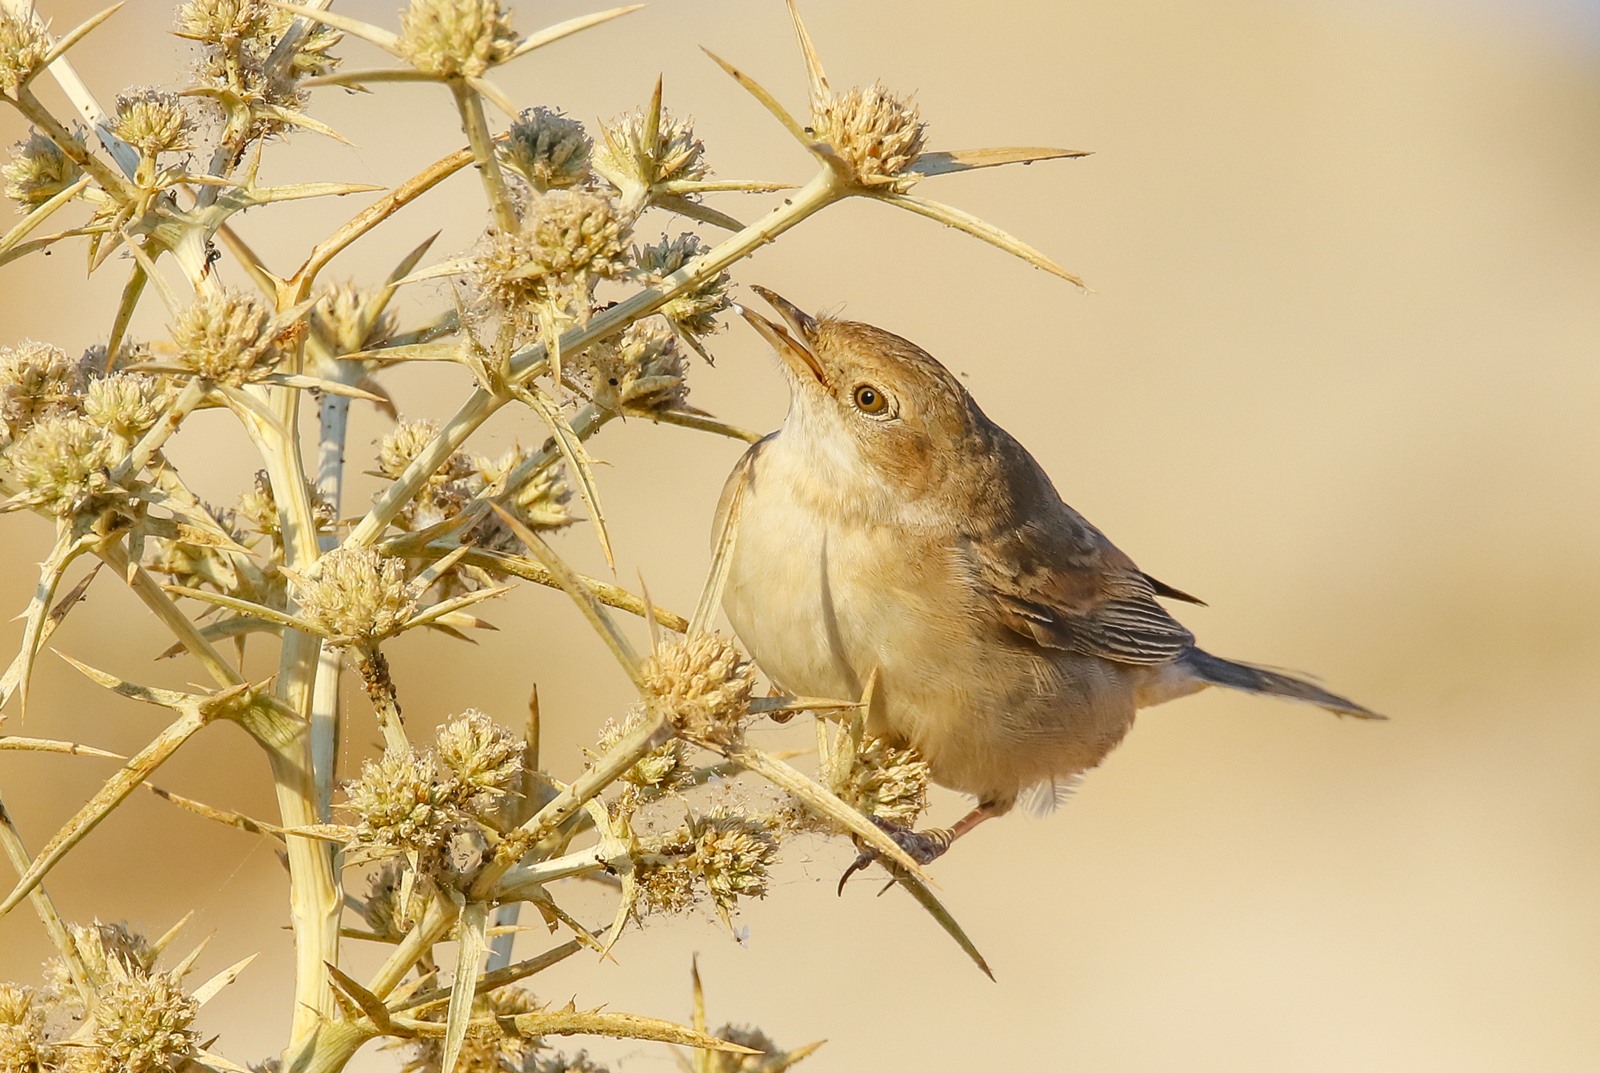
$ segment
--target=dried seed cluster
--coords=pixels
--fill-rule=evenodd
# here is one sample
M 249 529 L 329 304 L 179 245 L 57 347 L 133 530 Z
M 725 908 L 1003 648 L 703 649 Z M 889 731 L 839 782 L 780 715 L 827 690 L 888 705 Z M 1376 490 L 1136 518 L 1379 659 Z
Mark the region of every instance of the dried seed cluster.
M 470 267 L 474 286 L 490 306 L 515 321 L 527 320 L 529 306 L 544 306 L 587 320 L 595 282 L 620 276 L 627 269 L 626 252 L 631 225 L 612 198 L 593 189 L 555 189 L 531 199 L 517 231 L 490 231 Z
M 174 152 L 190 148 L 189 138 L 194 125 L 180 98 L 174 93 L 146 89 L 117 97 L 112 133 L 138 150 L 143 156 L 152 160 L 160 154 Z
M 301 79 L 328 74 L 339 62 L 329 52 L 342 39 L 342 32 L 320 25 L 301 37 L 287 61 L 273 67 L 268 61 L 295 16 L 263 0 L 188 0 L 177 9 L 176 35 L 199 43 L 196 81 L 208 91 L 205 99 L 229 102 L 221 107 L 226 116 L 242 108 L 241 123 L 250 139 L 277 135 L 293 125 L 295 117 L 306 105 L 306 92 L 298 86 Z
M 418 875 L 455 884 L 476 872 L 486 846 L 483 829 L 497 829 L 500 806 L 520 792 L 524 743 L 477 711 L 471 709 L 440 727 L 436 750 L 386 751 L 380 758 L 364 761 L 360 777 L 346 784 L 346 806 L 356 818 L 351 844 L 380 854 L 403 853 Z M 389 925 L 408 916 L 412 908 L 378 890 L 384 896 L 368 921 Z
M 688 390 L 685 380 L 686 364 L 675 333 L 660 318 L 650 317 L 630 324 L 623 332 L 585 351 L 592 396 L 598 405 L 625 415 L 646 416 L 659 412 L 684 409 Z
M 404 508 L 398 520 L 402 527 L 416 532 L 457 516 L 474 498 L 490 492 L 502 495 L 501 505 L 531 529 L 546 531 L 565 527 L 576 520 L 570 510 L 571 491 L 564 480 L 562 466 L 552 461 L 520 479 L 514 487 L 508 487 L 511 478 L 536 452 L 516 446 L 499 457 L 474 456 L 458 451 L 448 456 Z M 422 420 L 402 420 L 378 444 L 377 472 L 388 479 L 397 479 L 439 433 L 437 422 Z M 487 550 L 516 554 L 521 543 L 495 515 L 487 514 L 463 532 L 462 539 Z M 468 564 L 458 564 L 447 573 L 442 586 L 445 591 L 478 589 L 495 583 L 504 576 Z
M 27 211 L 42 204 L 77 181 L 80 175 L 79 167 L 51 139 L 36 131 L 30 131 L 29 137 L 14 144 L 11 158 L 0 170 L 5 182 L 5 195 L 18 204 L 19 211 Z M 78 146 L 82 147 L 82 139 L 75 139 Z
M 100 512 L 122 493 L 112 486 L 109 470 L 127 455 L 133 444 L 156 423 L 169 400 L 165 388 L 154 378 L 132 373 L 102 374 L 99 368 L 70 358 L 59 348 L 41 343 L 28 343 L 0 350 L 0 476 L 41 508 L 63 517 Z
M 648 912 L 680 913 L 697 904 L 702 894 L 708 896 L 717 912 L 725 919 L 737 910 L 739 898 L 766 897 L 770 869 L 777 857 L 778 841 L 772 825 L 756 817 L 718 808 L 705 815 L 691 816 L 683 827 L 647 847 L 638 859 L 638 873 L 642 903 Z
M 281 359 L 275 334 L 268 332 L 272 314 L 263 301 L 252 294 L 233 290 L 216 290 L 197 293 L 194 302 L 168 327 L 180 364 L 201 378 L 233 386 L 241 385 L 256 372 L 270 368 Z
M 69 933 L 94 996 L 93 1008 L 87 1007 L 64 963 L 56 959 L 45 966 L 46 986 L 38 991 L 13 984 L 0 984 L 0 1070 L 18 1073 L 164 1073 L 188 1067 L 199 1041 L 193 1026 L 199 1003 L 182 988 L 180 974 L 154 968 L 156 953 L 144 938 L 121 925 L 98 924 L 73 927 Z
M 501 151 L 501 160 L 539 192 L 585 185 L 591 178 L 590 161 L 593 145 L 580 122 L 543 106 L 524 111 L 510 127 Z
M 691 290 L 670 299 L 659 311 L 681 331 L 691 336 L 709 335 L 720 328 L 715 316 L 731 308 L 732 301 L 727 289 L 730 282 L 729 274 L 724 271 Z M 663 237 L 659 243 L 635 248 L 634 255 L 640 281 L 656 285 L 706 251 L 706 245 L 694 233 L 683 233 L 675 238 Z
M 676 730 L 692 740 L 726 745 L 738 739 L 748 712 L 754 680 L 754 668 L 731 640 L 717 633 L 699 632 L 665 641 L 642 665 L 641 674 L 649 699 L 647 703 L 666 716 Z
M 863 813 L 909 827 L 927 809 L 928 765 L 915 750 L 891 745 L 886 739 L 865 735 L 846 771 L 832 773 L 832 789 L 840 798 Z
M 826 143 L 849 168 L 856 182 L 866 187 L 904 191 L 916 178 L 907 171 L 924 149 L 926 128 L 915 105 L 907 98 L 894 94 L 877 81 L 866 88 L 856 87 L 841 95 L 829 95 L 813 102 L 813 127 L 819 140 Z
M 506 60 L 516 45 L 517 37 L 511 26 L 509 15 L 496 0 L 413 0 L 401 16 L 401 31 L 397 48 L 418 69 L 437 78 L 471 78 L 481 76 L 491 67 Z
M 679 119 L 664 109 L 660 112 L 655 138 L 650 137 L 650 114 L 645 111 L 637 111 L 602 125 L 602 144 L 595 148 L 594 168 L 622 190 L 632 187 L 648 188 L 664 182 L 701 180 L 710 173 L 704 158 L 704 144 L 694 133 L 692 119 Z
M 320 558 L 314 576 L 292 578 L 290 587 L 303 617 L 334 645 L 371 645 L 401 631 L 416 611 L 420 588 L 406 580 L 404 561 L 384 556 L 371 548 L 341 547 Z
M 0 91 L 11 95 L 39 69 L 49 51 L 49 39 L 32 17 L 30 9 L 22 9 L 20 13 L 14 13 L 11 7 L 0 8 Z

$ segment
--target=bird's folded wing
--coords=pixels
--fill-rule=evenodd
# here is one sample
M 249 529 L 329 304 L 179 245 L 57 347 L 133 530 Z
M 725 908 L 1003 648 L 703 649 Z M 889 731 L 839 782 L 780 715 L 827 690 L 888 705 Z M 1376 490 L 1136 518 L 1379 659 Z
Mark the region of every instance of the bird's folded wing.
M 1125 664 L 1154 665 L 1171 661 L 1194 642 L 1192 635 L 1157 602 L 1158 590 L 1128 557 L 1088 525 L 1070 532 L 1018 528 L 967 542 L 961 550 L 978 615 L 991 618 L 994 626 L 1044 648 L 1078 652 Z

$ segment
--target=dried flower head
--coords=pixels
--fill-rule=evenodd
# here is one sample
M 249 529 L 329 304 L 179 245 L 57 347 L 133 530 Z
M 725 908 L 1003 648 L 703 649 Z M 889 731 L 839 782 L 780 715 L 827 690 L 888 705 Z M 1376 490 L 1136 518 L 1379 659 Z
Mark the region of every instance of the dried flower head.
M 26 211 L 39 206 L 77 181 L 81 173 L 77 165 L 48 137 L 36 131 L 30 131 L 29 137 L 13 145 L 12 158 L 0 171 L 5 180 L 5 195 L 18 203 L 20 211 Z M 81 148 L 81 139 L 75 139 Z
M 75 412 L 78 407 L 78 396 L 83 387 L 82 367 L 59 348 L 45 343 L 25 342 L 15 347 L 0 348 L 0 417 L 5 427 L 0 439 L 18 435 L 43 416 Z
M 781 1049 L 768 1035 L 756 1027 L 728 1023 L 717 1028 L 714 1033 L 717 1037 L 760 1052 L 759 1054 L 743 1054 L 723 1051 L 702 1053 L 707 1055 L 706 1073 L 783 1073 L 791 1068 L 804 1054 L 794 1055 Z
M 681 330 L 691 335 L 708 335 L 719 329 L 716 315 L 730 308 L 732 301 L 726 290 L 731 279 L 725 270 L 692 290 L 676 296 L 658 311 Z M 697 235 L 687 232 L 671 239 L 664 236 L 659 243 L 634 249 L 634 257 L 641 281 L 657 284 L 708 249 Z
M 842 95 L 829 95 L 813 101 L 813 128 L 819 140 L 828 144 L 849 169 L 855 181 L 865 187 L 905 191 L 917 178 L 907 171 L 924 149 L 926 125 L 921 121 L 919 111 L 910 99 L 896 95 L 877 82 L 866 88 L 855 87 Z
M 509 129 L 506 141 L 500 151 L 503 162 L 528 181 L 534 189 L 541 192 L 580 185 L 590 178 L 590 158 L 593 145 L 581 122 L 542 106 L 521 113 Z
M 416 610 L 420 588 L 405 578 L 405 562 L 364 547 L 339 547 L 318 560 L 314 576 L 291 578 L 291 591 L 303 617 L 335 645 L 371 644 L 398 633 Z
M 666 715 L 676 729 L 690 739 L 725 744 L 736 740 L 748 709 L 754 681 L 754 669 L 731 640 L 717 633 L 698 632 L 667 640 L 644 661 L 640 672 L 652 707 Z
M 688 912 L 698 901 L 696 874 L 687 861 L 692 847 L 687 831 L 683 830 L 658 848 L 658 852 L 637 859 L 635 873 L 638 882 L 639 908 L 643 913 L 670 915 Z
M 602 125 L 603 143 L 595 148 L 594 168 L 620 188 L 636 185 L 650 187 L 662 182 L 703 179 L 710 172 L 703 159 L 704 144 L 694 133 L 692 119 L 679 119 L 663 108 L 653 144 L 649 136 L 649 115 L 643 111 L 637 111 Z
M 388 940 L 397 940 L 417 924 L 420 918 L 421 900 L 413 898 L 403 905 L 401 900 L 403 868 L 401 864 L 392 861 L 385 864 L 369 876 L 367 897 L 361 902 L 360 911 L 365 921 L 375 934 Z
M 481 711 L 469 709 L 442 726 L 437 735 L 440 762 L 450 777 L 450 795 L 460 806 L 482 815 L 494 809 L 505 799 L 518 791 L 521 780 L 524 743 L 511 732 L 495 723 Z
M 439 851 L 449 839 L 457 820 L 448 789 L 438 777 L 432 753 L 388 750 L 378 760 L 364 760 L 360 777 L 346 784 L 347 807 L 357 816 L 356 837 L 359 844 L 409 851 Z
M 928 765 L 914 749 L 893 746 L 885 739 L 868 735 L 863 737 L 847 770 L 829 773 L 833 791 L 847 803 L 866 814 L 909 827 L 927 808 Z
M 491 305 L 504 312 L 515 314 L 528 304 L 543 303 L 587 318 L 592 288 L 597 280 L 618 277 L 626 268 L 626 246 L 630 225 L 611 198 L 589 189 L 552 190 L 533 198 L 517 232 L 490 231 L 472 266 L 472 276 L 478 290 Z
M 91 379 L 84 393 L 82 406 L 88 419 L 129 446 L 157 423 L 168 400 L 168 395 L 162 384 L 154 378 L 140 374 L 125 372 Z
M 109 1068 L 130 1073 L 161 1073 L 183 1067 L 196 1046 L 197 1036 L 191 1027 L 199 1005 L 184 993 L 176 973 L 147 973 L 128 968 L 116 963 L 98 993 L 99 1001 L 94 1010 L 90 1041 L 110 1062 Z
M 451 454 L 402 511 L 400 520 L 410 529 L 424 528 L 454 515 L 463 507 L 471 491 L 465 480 L 474 473 L 472 461 L 465 453 L 457 451 Z M 397 479 L 439 433 L 438 423 L 428 419 L 403 419 L 380 440 L 377 464 L 379 474 L 391 480 Z
M 637 860 L 641 902 L 647 911 L 670 913 L 685 911 L 697 902 L 701 888 L 709 894 L 717 913 L 725 919 L 736 910 L 739 897 L 765 897 L 770 869 L 777 856 L 778 842 L 772 828 L 760 819 L 719 809 L 703 816 L 690 816 L 685 826 L 664 837 Z
M 374 292 L 348 282 L 333 286 L 311 310 L 310 317 L 313 333 L 325 342 L 334 355 L 350 354 L 369 349 L 391 336 L 397 327 L 394 315 L 387 309 L 369 323 L 366 311 L 375 296 Z
M 401 32 L 398 43 L 399 50 L 417 69 L 438 78 L 477 77 L 509 57 L 517 42 L 508 14 L 496 0 L 413 0 L 401 16 Z
M 557 1052 L 539 1057 L 530 1068 L 529 1073 L 609 1073 L 608 1067 L 591 1059 L 586 1051 L 581 1050 L 572 1054 Z
M 0 6 L 0 92 L 12 94 L 36 72 L 49 52 L 50 46 L 48 36 L 35 20 L 30 8 L 13 9 L 9 6 Z
M 181 364 L 203 378 L 235 386 L 242 384 L 256 369 L 269 367 L 279 360 L 275 336 L 267 332 L 272 315 L 262 301 L 253 295 L 233 290 L 199 292 L 192 304 L 178 316 L 169 329 Z
M 299 79 L 329 73 L 338 62 L 328 51 L 342 39 L 342 32 L 320 24 L 300 38 L 288 63 L 275 67 L 268 62 L 294 15 L 263 0 L 188 0 L 177 9 L 176 34 L 201 44 L 196 82 L 244 105 L 251 117 L 249 136 L 258 138 L 277 133 L 287 125 L 280 110 L 299 111 L 304 104 L 304 92 L 296 85 Z
M 647 416 L 655 412 L 683 408 L 688 392 L 684 379 L 686 364 L 677 336 L 665 323 L 653 316 L 631 323 L 621 334 L 586 351 L 593 399 L 598 404 L 619 414 Z
M 0 1070 L 32 1073 L 47 1068 L 51 1049 L 44 1038 L 44 1008 L 34 1003 L 32 989 L 9 983 L 0 983 Z
M 525 524 L 536 530 L 553 530 L 572 524 L 575 520 L 569 508 L 572 493 L 565 480 L 560 465 L 548 465 L 525 478 L 519 486 L 510 489 L 505 506 Z M 481 455 L 475 459 L 473 476 L 469 482 L 473 492 L 496 487 L 508 479 L 535 452 L 517 447 L 495 460 Z M 482 540 L 486 547 L 503 551 L 514 551 L 521 543 L 497 520 L 487 521 Z
M 764 822 L 753 817 L 720 811 L 690 820 L 689 829 L 695 844 L 690 866 L 702 877 L 719 913 L 725 916 L 736 910 L 740 897 L 766 897 L 769 869 L 776 859 L 778 843 L 772 829 Z
M 621 777 L 636 788 L 657 791 L 670 791 L 689 785 L 693 772 L 688 762 L 687 747 L 682 739 L 675 737 L 648 753 Z M 603 753 L 610 750 L 626 735 L 644 724 L 644 712 L 637 705 L 620 723 L 611 719 L 603 726 L 597 741 L 598 750 Z
M 536 1056 L 544 1045 L 538 1037 L 526 1037 L 509 1033 L 500 1025 L 498 1018 L 515 1016 L 536 1011 L 541 1008 L 532 994 L 520 988 L 507 987 L 497 989 L 475 999 L 472 1019 L 455 1067 L 457 1073 L 543 1073 L 544 1067 Z M 402 1073 L 438 1073 L 443 1057 L 443 1046 L 441 1038 L 426 1038 L 418 1041 L 411 1061 L 403 1068 Z M 433 1012 L 431 1016 L 443 1019 L 443 1010 Z
M 34 501 L 62 517 L 94 511 L 112 488 L 108 470 L 119 454 L 113 441 L 102 428 L 76 413 L 47 415 L 29 427 L 0 454 L 4 468 Z
M 111 124 L 114 135 L 138 149 L 143 156 L 154 159 L 160 153 L 189 149 L 188 135 L 193 131 L 193 122 L 179 97 L 173 93 L 154 90 L 143 90 L 117 98 L 115 115 Z

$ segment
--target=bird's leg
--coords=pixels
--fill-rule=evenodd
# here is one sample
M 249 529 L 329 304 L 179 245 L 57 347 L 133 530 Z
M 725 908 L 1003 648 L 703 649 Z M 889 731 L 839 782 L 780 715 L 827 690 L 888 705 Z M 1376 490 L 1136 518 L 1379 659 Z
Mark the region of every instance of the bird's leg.
M 886 833 L 910 856 L 919 863 L 926 865 L 943 855 L 957 839 L 965 835 L 985 821 L 1004 813 L 1008 808 L 992 802 L 984 802 L 972 810 L 951 827 L 931 829 L 919 832 L 877 817 L 871 817 L 872 822 Z M 864 847 L 840 879 L 838 889 L 840 895 L 847 880 L 879 858 L 878 851 Z

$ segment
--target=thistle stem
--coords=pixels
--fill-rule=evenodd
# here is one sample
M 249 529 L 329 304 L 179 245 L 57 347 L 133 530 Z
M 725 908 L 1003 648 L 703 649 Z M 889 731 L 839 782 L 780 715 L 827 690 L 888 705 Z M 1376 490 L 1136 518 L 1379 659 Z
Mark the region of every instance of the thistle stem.
M 463 81 L 452 79 L 449 84 L 462 120 L 462 124 L 493 215 L 496 227 L 503 232 L 515 232 L 520 225 L 495 152 L 493 139 L 489 132 L 482 98 L 479 93 Z

